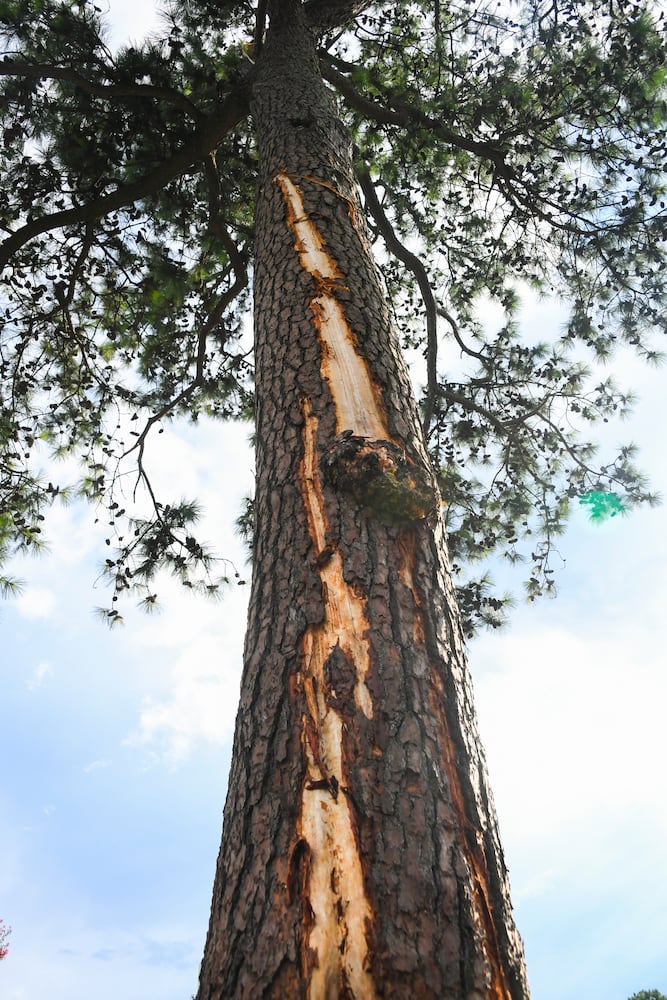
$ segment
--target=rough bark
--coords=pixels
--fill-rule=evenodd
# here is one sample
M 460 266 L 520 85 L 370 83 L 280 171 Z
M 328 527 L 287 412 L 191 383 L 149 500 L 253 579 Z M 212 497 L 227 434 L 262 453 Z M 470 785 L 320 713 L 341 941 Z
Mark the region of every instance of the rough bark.
M 297 0 L 276 0 L 257 71 L 252 110 L 260 151 L 261 177 L 256 216 L 255 325 L 257 368 L 257 479 L 254 566 L 240 705 L 219 860 L 198 998 L 436 998 L 440 1000 L 524 1000 L 528 997 L 521 943 L 512 921 L 507 881 L 472 703 L 471 688 L 448 570 L 439 501 L 422 443 L 418 416 L 364 228 L 353 178 L 349 143 L 319 73 L 313 40 Z

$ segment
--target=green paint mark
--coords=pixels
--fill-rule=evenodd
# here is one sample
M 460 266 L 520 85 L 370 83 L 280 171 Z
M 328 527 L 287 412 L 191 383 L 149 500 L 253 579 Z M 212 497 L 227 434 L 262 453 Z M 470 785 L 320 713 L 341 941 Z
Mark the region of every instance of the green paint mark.
M 591 490 L 579 497 L 579 503 L 583 506 L 587 507 L 590 520 L 597 523 L 602 523 L 608 519 L 626 511 L 626 506 L 622 499 L 615 493 L 599 490 Z

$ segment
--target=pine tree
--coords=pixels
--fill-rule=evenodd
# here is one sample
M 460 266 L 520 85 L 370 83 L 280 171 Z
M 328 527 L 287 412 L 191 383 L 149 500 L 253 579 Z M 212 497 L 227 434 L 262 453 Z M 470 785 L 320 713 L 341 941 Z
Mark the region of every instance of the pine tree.
M 0 556 L 39 545 L 42 512 L 65 488 L 40 478 L 31 457 L 39 442 L 85 463 L 80 493 L 107 506 L 116 530 L 106 563 L 114 594 L 106 617 L 113 624 L 126 591 L 154 605 L 158 570 L 168 568 L 189 587 L 216 592 L 216 562 L 196 538 L 197 503 L 155 496 L 143 455 L 147 437 L 174 415 L 256 418 L 256 494 L 243 519 L 253 533 L 253 576 L 241 698 L 210 925 L 198 997 L 528 997 L 528 990 L 464 657 L 463 632 L 500 619 L 505 602 L 464 568 L 487 553 L 530 554 L 529 597 L 553 588 L 549 556 L 573 499 L 595 497 L 594 512 L 652 500 L 627 448 L 601 464 L 584 429 L 628 407 L 630 396 L 585 368 L 583 354 L 605 359 L 623 342 L 654 362 L 653 336 L 665 330 L 665 40 L 662 14 L 641 3 L 528 3 L 520 7 L 274 0 L 245 3 L 198 0 L 166 9 L 164 37 L 112 53 L 105 42 L 99 11 L 90 3 L 17 0 L 3 4 L 2 267 Z M 523 341 L 515 322 L 519 290 L 562 296 L 571 311 L 559 343 Z M 140 519 L 120 507 L 116 486 L 132 463 L 153 504 L 152 517 Z M 424 351 L 424 386 L 416 402 L 401 351 L 408 346 Z M 478 309 L 482 296 L 503 308 L 501 330 L 483 329 Z M 446 379 L 439 353 L 457 351 L 461 375 Z M 242 324 L 251 288 L 255 305 L 252 344 Z

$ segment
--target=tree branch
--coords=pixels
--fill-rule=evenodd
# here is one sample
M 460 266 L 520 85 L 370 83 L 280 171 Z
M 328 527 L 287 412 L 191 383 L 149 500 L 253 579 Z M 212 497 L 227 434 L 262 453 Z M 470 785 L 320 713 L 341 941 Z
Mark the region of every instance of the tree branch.
M 344 61 L 327 53 L 320 53 L 320 63 L 323 77 L 344 97 L 348 105 L 379 124 L 393 125 L 404 128 L 417 125 L 456 148 L 472 153 L 492 164 L 492 183 L 496 184 L 502 195 L 515 210 L 526 211 L 556 229 L 576 235 L 590 235 L 620 228 L 621 224 L 601 226 L 571 210 L 565 209 L 545 197 L 521 188 L 521 182 L 514 170 L 506 161 L 506 154 L 502 148 L 490 142 L 475 140 L 454 132 L 437 119 L 390 93 L 373 77 L 373 85 L 383 92 L 388 106 L 366 97 L 357 90 L 347 76 L 337 70 L 335 66 L 349 68 Z M 559 221 L 557 213 L 568 217 L 573 222 Z
M 208 224 L 209 231 L 219 239 L 228 255 L 236 276 L 237 283 L 243 275 L 243 284 L 238 288 L 239 293 L 247 283 L 246 260 L 229 233 L 220 214 L 220 181 L 214 151 L 204 160 L 204 169 L 207 182 L 209 195 L 208 204 L 209 215 Z
M 125 457 L 138 449 L 137 465 L 140 479 L 148 484 L 148 478 L 143 465 L 143 458 L 146 439 L 152 427 L 171 412 L 178 405 L 191 397 L 198 387 L 204 384 L 204 366 L 206 358 L 206 348 L 208 336 L 220 320 L 226 308 L 237 298 L 247 285 L 248 281 L 246 264 L 243 253 L 239 250 L 220 217 L 219 212 L 219 180 L 213 155 L 205 160 L 205 171 L 209 189 L 209 229 L 221 242 L 229 257 L 234 273 L 234 282 L 219 298 L 211 310 L 207 319 L 198 334 L 198 345 L 194 377 L 191 383 L 155 413 L 150 416 L 136 442 L 121 457 Z
M 439 305 L 437 309 L 438 314 L 446 320 L 450 327 L 455 340 L 462 352 L 467 355 L 478 359 L 484 363 L 488 360 L 482 353 L 474 350 L 466 345 L 461 336 L 457 322 L 452 316 L 444 307 Z M 489 381 L 485 378 L 481 383 L 485 384 Z M 473 380 L 476 384 L 480 384 L 479 380 Z
M 201 114 L 196 106 L 189 98 L 175 90 L 146 84 L 99 84 L 89 80 L 73 69 L 49 64 L 37 64 L 6 59 L 0 62 L 0 76 L 19 76 L 39 79 L 62 80 L 73 83 L 78 88 L 91 95 L 103 98 L 150 97 L 160 101 L 165 101 L 183 110 L 196 120 L 201 119 Z
M 339 65 L 343 62 L 327 54 L 321 54 L 320 61 L 323 77 L 344 96 L 350 106 L 380 124 L 396 125 L 402 127 L 417 124 L 456 147 L 473 153 L 492 162 L 496 169 L 509 177 L 510 171 L 505 161 L 505 153 L 499 148 L 491 143 L 470 139 L 450 130 L 439 121 L 426 114 L 420 109 L 401 100 L 394 95 L 386 95 L 390 108 L 361 94 L 354 86 L 348 77 L 334 68 L 334 61 Z
M 342 26 L 357 16 L 370 6 L 369 0 L 309 0 L 305 5 L 306 18 L 311 26 L 323 32 Z
M 500 419 L 488 409 L 470 398 L 446 385 L 439 385 L 437 388 L 437 394 L 449 402 L 460 405 L 469 412 L 474 412 L 485 418 L 502 436 L 506 436 L 512 425 L 510 422 L 505 422 Z
M 195 133 L 193 139 L 162 163 L 154 170 L 132 183 L 121 186 L 115 191 L 85 204 L 36 218 L 27 223 L 0 244 L 0 270 L 8 263 L 12 255 L 33 238 L 51 230 L 96 220 L 118 209 L 134 203 L 154 193 L 173 179 L 190 171 L 193 165 L 210 155 L 223 138 L 249 113 L 249 85 L 247 81 L 243 86 L 229 95 L 216 116 L 205 120 Z
M 427 389 L 423 422 L 424 434 L 427 435 L 433 415 L 437 393 L 437 306 L 426 270 L 421 260 L 401 243 L 383 209 L 368 170 L 363 170 L 357 175 L 368 206 L 389 251 L 406 265 L 413 273 L 418 283 L 426 311 L 427 349 L 426 353 L 427 367 Z
M 135 443 L 122 454 L 121 459 L 138 450 L 137 464 L 138 478 L 146 483 L 152 498 L 155 503 L 149 480 L 143 462 L 146 440 L 152 427 L 170 413 L 180 404 L 191 397 L 204 382 L 204 368 L 207 340 L 209 334 L 219 321 L 224 311 L 247 285 L 247 273 L 244 269 L 241 275 L 237 274 L 233 285 L 219 298 L 198 335 L 198 346 L 195 367 L 195 375 L 191 383 L 153 414 L 148 419 Z

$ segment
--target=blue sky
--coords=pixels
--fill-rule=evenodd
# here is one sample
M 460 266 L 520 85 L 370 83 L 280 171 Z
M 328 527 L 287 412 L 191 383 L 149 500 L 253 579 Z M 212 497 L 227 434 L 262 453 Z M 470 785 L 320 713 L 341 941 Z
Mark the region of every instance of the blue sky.
M 194 991 L 205 933 L 228 767 L 245 617 L 245 588 L 231 588 L 220 605 L 198 601 L 169 583 L 162 587 L 164 612 L 151 618 L 127 608 L 125 627 L 109 632 L 91 610 L 103 599 L 95 586 L 105 533 L 88 508 L 56 509 L 49 525 L 51 555 L 18 567 L 28 583 L 21 597 L 0 607 L 2 651 L 0 725 L 4 781 L 0 784 L 0 915 L 14 927 L 9 956 L 0 966 L 0 997 L 27 1000 L 47 992 L 52 1000 L 87 1000 L 93 987 L 98 1000 L 188 1000 Z M 663 508 L 594 526 L 578 513 L 560 548 L 567 560 L 557 600 L 517 608 L 509 630 L 484 635 L 469 648 L 480 719 L 512 883 L 518 925 L 525 940 L 535 1000 L 625 1000 L 634 990 L 654 986 L 667 992 L 667 802 L 664 772 L 667 511 Z M 206 424 L 156 437 L 151 464 L 165 488 L 178 469 L 178 489 L 202 496 L 208 512 L 207 534 L 223 553 L 241 559 L 230 524 L 251 479 L 246 427 L 219 428 Z M 644 441 L 645 462 L 666 495 L 665 447 L 660 433 L 664 374 L 641 372 L 644 400 L 629 434 Z
M 164 611 L 151 618 L 126 608 L 126 627 L 109 632 L 91 612 L 106 597 L 96 580 L 104 553 L 104 531 L 90 508 L 56 508 L 47 525 L 51 555 L 16 567 L 27 582 L 21 597 L 0 607 L 0 740 L 3 779 L 0 783 L 0 917 L 13 926 L 9 957 L 0 964 L 0 996 L 7 1000 L 88 1000 L 188 1000 L 194 992 L 206 929 L 229 761 L 245 619 L 245 588 L 231 588 L 222 604 L 201 603 L 169 582 L 162 587 Z M 667 701 L 667 507 L 594 526 L 578 511 L 560 547 L 566 560 L 556 600 L 516 608 L 509 630 L 482 635 L 469 649 L 479 712 L 513 890 L 517 922 L 525 941 L 534 1000 L 624 1000 L 636 990 L 655 987 L 667 993 L 667 798 L 664 718 Z M 241 563 L 243 556 L 231 525 L 252 479 L 247 427 L 169 428 L 152 442 L 150 458 L 157 486 L 202 498 L 209 515 L 204 532 L 222 553 Z M 636 439 L 654 484 L 667 497 L 665 372 L 648 370 L 627 357 L 616 367 L 619 378 L 638 389 L 641 400 L 632 423 L 608 429 L 610 443 Z M 150 21 L 152 3 L 112 4 L 120 28 L 129 23 L 137 36 Z M 534 304 L 523 316 L 527 326 L 541 330 L 555 318 Z

